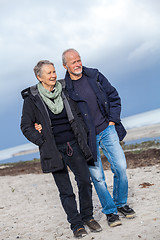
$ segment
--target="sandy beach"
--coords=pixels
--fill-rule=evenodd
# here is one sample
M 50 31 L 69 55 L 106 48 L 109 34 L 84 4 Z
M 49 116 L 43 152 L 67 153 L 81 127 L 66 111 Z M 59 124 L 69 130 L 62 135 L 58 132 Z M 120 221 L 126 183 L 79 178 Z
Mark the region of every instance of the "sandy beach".
M 139 139 L 150 138 L 159 137 L 160 135 L 160 124 L 154 124 L 152 125 L 151 125 L 140 127 L 129 129 L 127 130 L 127 134 L 125 138 L 124 137 L 124 141 L 130 141 Z
M 12 240 L 17 239 L 30 240 L 58 240 L 75 239 L 67 221 L 60 202 L 57 189 L 51 174 L 23 174 L 25 175 L 9 176 L 1 176 L 0 179 L 1 184 L 0 193 L 0 214 L 1 218 L 0 225 L 0 239 L 5 240 L 9 239 Z M 89 229 L 87 228 L 88 235 L 82 239 L 91 240 L 93 239 L 98 240 L 106 239 L 119 240 L 133 240 L 140 239 L 145 240 L 160 239 L 160 180 L 160 168 L 159 164 L 154 166 L 131 169 L 127 169 L 127 171 L 129 182 L 129 195 L 128 202 L 131 207 L 133 207 L 137 214 L 136 218 L 129 220 L 121 217 L 122 225 L 114 228 L 108 226 L 105 215 L 101 213 L 101 207 L 93 186 L 94 217 L 101 225 L 103 229 L 100 233 L 91 233 Z M 112 174 L 110 170 L 105 170 L 106 178 L 109 190 L 112 192 Z M 77 195 L 77 189 L 73 174 L 70 173 L 76 195 Z

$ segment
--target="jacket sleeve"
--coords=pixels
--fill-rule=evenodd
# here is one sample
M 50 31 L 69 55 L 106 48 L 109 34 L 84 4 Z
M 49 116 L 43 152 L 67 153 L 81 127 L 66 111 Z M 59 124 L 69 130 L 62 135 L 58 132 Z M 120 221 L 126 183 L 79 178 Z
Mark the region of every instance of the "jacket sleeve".
M 33 143 L 39 146 L 41 146 L 42 145 L 44 141 L 42 133 L 40 133 L 35 129 L 34 125 L 37 121 L 36 120 L 34 108 L 32 100 L 27 97 L 24 100 L 22 112 L 21 123 L 21 128 L 22 132 L 27 139 Z
M 109 112 L 108 116 L 109 120 L 110 121 L 114 121 L 112 122 L 118 123 L 120 122 L 121 104 L 121 100 L 116 89 L 114 88 L 108 80 L 103 74 L 99 73 L 99 80 L 100 84 L 102 87 L 103 91 L 105 91 L 106 95 Z

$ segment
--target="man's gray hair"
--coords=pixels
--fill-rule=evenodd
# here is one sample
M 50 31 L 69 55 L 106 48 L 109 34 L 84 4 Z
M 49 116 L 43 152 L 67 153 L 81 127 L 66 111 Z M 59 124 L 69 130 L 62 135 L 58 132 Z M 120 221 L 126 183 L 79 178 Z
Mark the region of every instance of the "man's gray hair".
M 42 66 L 43 67 L 45 65 L 52 65 L 54 68 L 54 64 L 51 62 L 47 60 L 40 60 L 34 68 L 34 72 L 37 79 L 37 75 L 41 77 Z
M 62 62 L 65 67 L 67 65 L 66 58 L 65 57 L 66 53 L 74 51 L 75 52 L 80 56 L 80 55 L 77 50 L 74 49 L 74 48 L 70 48 L 66 50 L 65 50 L 62 55 Z

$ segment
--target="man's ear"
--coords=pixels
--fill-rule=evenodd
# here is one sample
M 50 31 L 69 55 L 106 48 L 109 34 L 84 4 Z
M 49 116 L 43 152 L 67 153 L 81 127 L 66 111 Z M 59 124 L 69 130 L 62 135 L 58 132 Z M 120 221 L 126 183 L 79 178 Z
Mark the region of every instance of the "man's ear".
M 67 70 L 67 65 L 64 65 L 63 63 L 63 67 Z

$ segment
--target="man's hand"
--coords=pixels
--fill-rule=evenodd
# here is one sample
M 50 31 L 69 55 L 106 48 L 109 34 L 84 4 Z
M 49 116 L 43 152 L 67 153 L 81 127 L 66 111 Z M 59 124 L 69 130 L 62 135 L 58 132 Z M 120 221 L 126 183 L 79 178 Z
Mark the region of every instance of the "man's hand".
M 115 123 L 113 122 L 109 122 L 109 125 L 115 125 Z
M 39 131 L 40 134 L 42 130 L 42 125 L 40 124 L 35 123 L 34 125 L 36 130 Z

